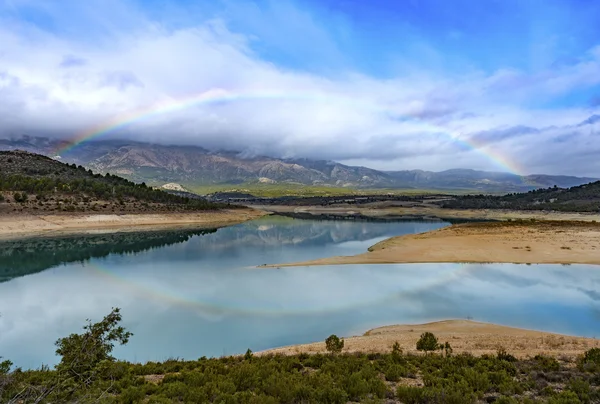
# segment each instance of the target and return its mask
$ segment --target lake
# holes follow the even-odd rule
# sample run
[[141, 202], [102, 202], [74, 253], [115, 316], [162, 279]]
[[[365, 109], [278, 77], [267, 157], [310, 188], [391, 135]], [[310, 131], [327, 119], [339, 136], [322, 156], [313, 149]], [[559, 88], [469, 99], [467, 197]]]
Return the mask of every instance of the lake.
[[138, 233], [120, 233], [0, 242], [0, 355], [25, 368], [57, 363], [53, 341], [74, 332], [79, 332], [87, 318], [98, 321], [114, 307], [121, 307], [125, 325], [134, 335], [127, 346], [114, 349], [117, 358], [140, 362], [173, 358], [194, 359], [204, 356], [220, 356], [260, 350], [285, 345], [323, 340], [332, 333], [345, 336], [361, 334], [370, 328], [388, 324], [424, 322], [452, 318], [464, 318], [575, 335], [597, 337], [600, 333], [600, 267], [580, 265], [436, 264], [359, 265], [282, 268], [256, 268], [262, 264], [295, 261], [361, 253], [374, 243], [395, 235], [429, 231], [449, 224], [441, 221], [412, 221], [376, 222], [345, 220], [305, 220], [274, 216], [217, 230], [187, 229]]

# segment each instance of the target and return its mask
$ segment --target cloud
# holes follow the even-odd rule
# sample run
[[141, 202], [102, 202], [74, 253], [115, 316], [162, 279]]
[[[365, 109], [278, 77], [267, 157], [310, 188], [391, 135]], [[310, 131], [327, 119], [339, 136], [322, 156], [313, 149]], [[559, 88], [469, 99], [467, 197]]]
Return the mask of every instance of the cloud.
[[65, 55], [62, 60], [60, 64], [60, 67], [67, 68], [73, 67], [84, 66], [87, 62], [86, 60], [80, 57], [78, 57], [74, 55]]
[[135, 74], [129, 71], [111, 71], [103, 74], [102, 83], [104, 86], [113, 87], [117, 88], [120, 91], [125, 91], [129, 87], [144, 87], [143, 83], [135, 76]]
[[[258, 4], [230, 2], [223, 11], [202, 14], [194, 24], [167, 25], [168, 14], [159, 22], [128, 2], [113, 0], [110, 6], [122, 11], [117, 25], [106, 10], [95, 2], [74, 4], [73, 27], [58, 9], [45, 5], [45, 12], [63, 24], [60, 32], [5, 17], [0, 26], [0, 137], [24, 133], [68, 138], [116, 121], [119, 116], [137, 116], [130, 111], [153, 112], [106, 136], [174, 144], [195, 144], [209, 148], [226, 149], [288, 157], [306, 157], [355, 161], [381, 169], [443, 169], [461, 167], [503, 170], [489, 155], [499, 155], [522, 166], [524, 172], [538, 172], [600, 175], [599, 163], [592, 157], [600, 148], [588, 129], [564, 131], [560, 128], [584, 121], [591, 110], [543, 106], [545, 100], [558, 98], [600, 83], [600, 48], [594, 47], [576, 60], [545, 70], [531, 72], [501, 65], [491, 73], [473, 70], [459, 75], [419, 70], [384, 78], [356, 69], [339, 47], [338, 33], [328, 30], [326, 22], [290, 2]], [[196, 95], [218, 93], [228, 94], [227, 100], [204, 103], [186, 102]], [[90, 35], [83, 38], [73, 34], [89, 21]], [[557, 155], [569, 160], [572, 166], [553, 164]], [[315, 61], [299, 67], [297, 57]], [[600, 107], [592, 107], [591, 113], [600, 112]], [[479, 150], [464, 145], [479, 144]], [[335, 67], [335, 75], [327, 67]]]

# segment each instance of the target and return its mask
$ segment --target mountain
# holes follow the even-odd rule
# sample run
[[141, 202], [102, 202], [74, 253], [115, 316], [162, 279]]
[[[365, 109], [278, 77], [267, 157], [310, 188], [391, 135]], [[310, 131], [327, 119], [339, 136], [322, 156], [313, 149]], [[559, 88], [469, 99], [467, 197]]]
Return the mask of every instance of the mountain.
[[482, 192], [516, 192], [551, 186], [569, 187], [591, 182], [597, 179], [566, 176], [532, 175], [523, 177], [510, 173], [490, 172], [465, 169], [456, 169], [437, 172], [418, 170], [390, 171], [380, 171], [364, 167], [349, 166], [332, 161], [308, 159], [304, 158], [282, 159], [263, 156], [249, 156], [235, 151], [213, 151], [197, 146], [172, 146], [121, 140], [107, 140], [87, 142], [62, 152], [58, 157], [56, 151], [64, 147], [64, 142], [37, 137], [23, 136], [18, 138], [0, 140], [0, 149], [22, 149], [51, 156], [64, 162], [82, 165], [96, 173], [110, 173], [125, 177], [135, 182], [146, 182], [152, 185], [160, 186], [166, 183], [176, 183], [188, 188], [201, 185], [263, 183], [272, 184], [281, 183], [360, 188], [405, 188], [443, 190], [478, 190]]

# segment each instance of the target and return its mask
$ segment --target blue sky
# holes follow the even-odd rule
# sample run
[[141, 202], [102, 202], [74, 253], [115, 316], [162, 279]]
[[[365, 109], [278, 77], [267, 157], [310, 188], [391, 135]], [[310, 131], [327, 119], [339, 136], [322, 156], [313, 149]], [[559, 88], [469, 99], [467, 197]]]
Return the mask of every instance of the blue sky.
[[[522, 173], [545, 172], [600, 176], [599, 142], [595, 125], [576, 126], [600, 110], [600, 2], [591, 0], [424, 0], [389, 1], [329, 0], [220, 0], [216, 1], [166, 0], [95, 0], [83, 1], [0, 0], [0, 127], [0, 137], [23, 133], [70, 138], [129, 112], [212, 91], [246, 95], [224, 102], [195, 104], [138, 120], [110, 136], [125, 136], [147, 141], [187, 143], [288, 157], [294, 156], [322, 158], [386, 169], [422, 168], [435, 170], [460, 167], [514, 171]], [[556, 156], [569, 163], [556, 167]]]

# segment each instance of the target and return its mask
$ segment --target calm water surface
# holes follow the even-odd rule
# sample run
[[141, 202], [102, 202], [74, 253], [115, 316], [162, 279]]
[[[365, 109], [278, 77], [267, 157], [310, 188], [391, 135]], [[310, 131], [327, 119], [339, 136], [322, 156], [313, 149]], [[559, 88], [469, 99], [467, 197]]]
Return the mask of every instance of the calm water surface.
[[216, 231], [190, 230], [113, 234], [0, 243], [0, 354], [24, 368], [56, 363], [53, 342], [58, 338], [80, 330], [86, 318], [99, 320], [114, 307], [122, 308], [125, 326], [135, 334], [128, 345], [114, 350], [117, 357], [133, 361], [163, 360], [172, 357], [191, 359], [240, 353], [249, 348], [255, 351], [283, 345], [323, 340], [330, 334], [347, 335], [359, 334], [375, 326], [468, 317], [478, 320], [584, 336], [600, 336], [600, 268], [596, 266], [435, 264], [363, 265], [272, 269], [254, 267], [261, 264], [312, 259], [334, 255], [348, 255], [364, 252], [370, 245], [393, 235], [428, 231], [448, 224], [443, 222], [365, 222], [302, 220], [278, 217], [267, 218]]

